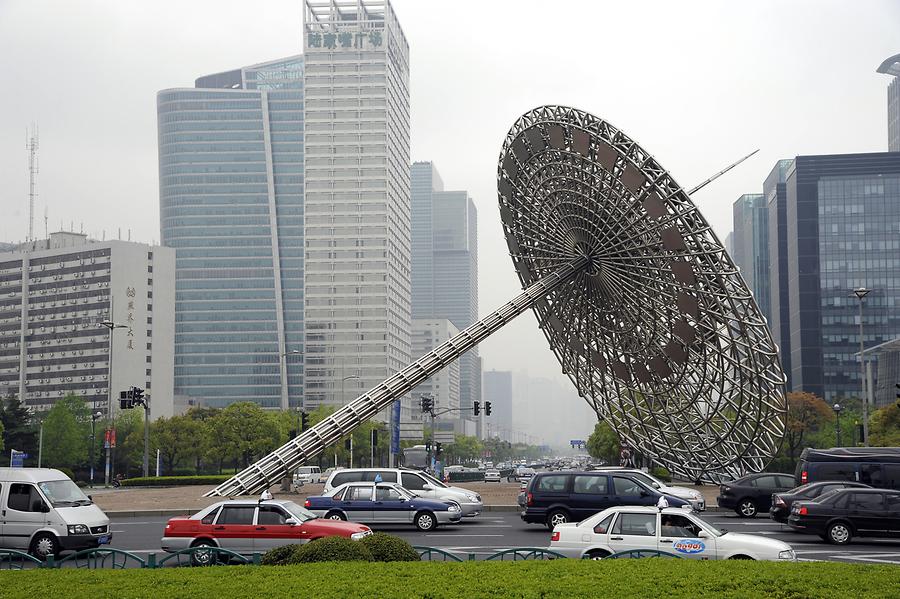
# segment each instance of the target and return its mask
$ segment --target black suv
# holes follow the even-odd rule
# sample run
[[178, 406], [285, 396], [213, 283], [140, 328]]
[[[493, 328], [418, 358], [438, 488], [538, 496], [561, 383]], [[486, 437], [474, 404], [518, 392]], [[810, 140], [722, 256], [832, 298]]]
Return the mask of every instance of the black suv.
[[720, 494], [717, 498], [717, 503], [720, 508], [732, 509], [740, 516], [750, 518], [755, 517], [759, 511], [768, 511], [771, 506], [772, 494], [790, 490], [795, 487], [793, 475], [777, 473], [759, 473], [746, 476], [720, 486]]
[[785, 493], [776, 493], [772, 495], [771, 506], [769, 512], [772, 519], [781, 523], [787, 523], [793, 503], [797, 501], [814, 501], [820, 496], [834, 490], [849, 488], [872, 488], [865, 484], [845, 481], [824, 481], [803, 485]]
[[526, 522], [545, 524], [552, 530], [556, 525], [572, 521], [577, 522], [609, 507], [622, 505], [649, 506], [656, 505], [660, 497], [665, 496], [670, 507], [691, 507], [688, 502], [670, 495], [665, 495], [624, 473], [592, 472], [565, 472], [539, 473], [532, 477], [525, 492], [525, 508], [520, 517]]
[[850, 542], [852, 536], [889, 536], [900, 535], [900, 491], [885, 489], [845, 489], [833, 491], [822, 496], [816, 501], [798, 501], [793, 504], [787, 523], [797, 532], [815, 534], [832, 543], [842, 545]]

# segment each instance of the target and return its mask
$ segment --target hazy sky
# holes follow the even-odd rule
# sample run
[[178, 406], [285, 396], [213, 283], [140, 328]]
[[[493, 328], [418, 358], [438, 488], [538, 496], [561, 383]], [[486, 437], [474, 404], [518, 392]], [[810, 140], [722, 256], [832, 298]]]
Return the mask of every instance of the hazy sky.
[[[762, 151], [739, 168], [698, 193], [695, 200], [722, 240], [731, 229], [731, 204], [741, 193], [758, 192], [776, 160], [802, 154], [886, 151], [886, 76], [874, 72], [883, 59], [900, 51], [900, 2], [887, 0], [696, 2], [452, 1], [396, 0], [394, 4], [411, 49], [412, 160], [434, 160], [448, 189], [468, 189], [479, 211], [480, 308], [483, 314], [514, 296], [519, 289], [502, 236], [496, 198], [496, 163], [504, 134], [519, 115], [540, 104], [571, 104], [612, 122], [650, 151], [687, 188], [757, 147]], [[159, 240], [155, 92], [169, 87], [190, 87], [197, 76], [300, 53], [302, 0], [229, 1], [225, 0], [0, 0], [0, 47], [5, 85], [0, 100], [0, 241], [22, 241], [27, 235], [26, 125], [35, 120], [40, 126], [40, 169], [35, 220], [35, 235], [43, 238], [45, 207], [51, 231], [71, 225], [97, 237], [131, 229], [132, 240]], [[486, 369], [528, 370], [531, 375], [561, 379], [560, 369], [529, 313], [481, 345]]]

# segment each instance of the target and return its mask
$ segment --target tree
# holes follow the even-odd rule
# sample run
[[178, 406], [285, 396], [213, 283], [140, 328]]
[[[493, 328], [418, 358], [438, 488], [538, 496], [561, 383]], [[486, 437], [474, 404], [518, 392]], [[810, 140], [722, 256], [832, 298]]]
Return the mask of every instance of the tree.
[[28, 453], [36, 461], [38, 446], [38, 434], [30, 413], [16, 396], [11, 395], [4, 400], [0, 400], [0, 431], [4, 431], [0, 435], [0, 449], [14, 449]]
[[900, 403], [895, 403], [884, 407], [874, 412], [870, 419], [869, 433], [870, 437], [869, 441], [871, 446], [887, 447], [900, 447]]
[[788, 392], [787, 397], [787, 416], [785, 428], [785, 448], [791, 463], [795, 464], [799, 451], [809, 442], [809, 437], [820, 430], [827, 423], [833, 419], [833, 411], [822, 399], [811, 393], [805, 392]]
[[258, 458], [274, 449], [279, 438], [278, 426], [273, 415], [263, 410], [258, 404], [250, 402], [237, 402], [228, 406], [210, 420], [211, 432], [223, 456], [237, 464], [248, 466]]
[[587, 441], [587, 448], [589, 455], [597, 459], [603, 460], [609, 464], [617, 463], [620, 451], [620, 439], [613, 429], [606, 422], [601, 420], [595, 426], [594, 430], [589, 437]]
[[[116, 437], [117, 445], [114, 451], [115, 472], [130, 476], [142, 471], [144, 442], [144, 412], [142, 408], [123, 410], [119, 412], [115, 420]], [[97, 441], [102, 449], [102, 429], [97, 434]], [[152, 456], [149, 462], [153, 463]], [[101, 421], [96, 423], [100, 425]]]
[[56, 402], [46, 415], [43, 426], [44, 434], [43, 466], [74, 468], [87, 463], [90, 432], [90, 415], [88, 407], [82, 398], [72, 394], [68, 394], [62, 399]]
[[202, 425], [200, 421], [185, 415], [169, 418], [161, 417], [152, 424], [151, 429], [152, 445], [159, 450], [164, 472], [169, 475], [174, 474], [176, 468], [182, 461], [192, 459], [198, 452], [196, 441]]

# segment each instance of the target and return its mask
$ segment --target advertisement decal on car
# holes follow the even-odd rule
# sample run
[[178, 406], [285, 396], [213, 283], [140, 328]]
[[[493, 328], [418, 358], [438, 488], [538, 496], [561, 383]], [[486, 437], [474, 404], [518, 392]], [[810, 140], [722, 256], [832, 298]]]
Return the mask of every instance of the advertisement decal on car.
[[705, 549], [705, 544], [698, 539], [682, 539], [674, 543], [673, 548], [676, 552], [687, 554], [693, 554], [703, 552]]

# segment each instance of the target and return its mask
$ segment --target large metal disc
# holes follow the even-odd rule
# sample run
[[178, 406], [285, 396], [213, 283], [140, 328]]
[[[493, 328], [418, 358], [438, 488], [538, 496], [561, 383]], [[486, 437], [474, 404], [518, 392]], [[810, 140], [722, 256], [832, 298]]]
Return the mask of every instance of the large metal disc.
[[582, 272], [534, 306], [536, 317], [563, 369], [583, 396], [626, 442], [682, 478], [712, 481], [761, 469], [776, 452], [785, 431], [784, 375], [767, 324], [731, 259], [687, 194], [650, 154], [614, 126], [581, 110], [547, 105], [524, 114], [510, 129], [503, 146], [497, 171], [500, 212], [510, 253], [523, 288], [581, 255], [590, 259]]

